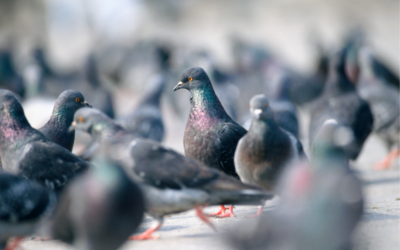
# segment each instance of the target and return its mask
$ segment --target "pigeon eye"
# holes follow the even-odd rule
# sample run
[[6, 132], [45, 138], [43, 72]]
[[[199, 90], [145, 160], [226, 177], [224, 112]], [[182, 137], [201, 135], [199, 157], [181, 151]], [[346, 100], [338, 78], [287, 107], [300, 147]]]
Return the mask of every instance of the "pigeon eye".
[[269, 105], [268, 101], [265, 105], [265, 107], [266, 109]]
[[193, 79], [194, 78], [190, 77], [189, 76], [188, 81], [193, 81]]
[[[78, 119], [79, 122], [83, 122], [84, 120], [85, 119], [81, 116], [79, 116]], [[79, 99], [78, 97], [77, 99]]]
[[80, 98], [78, 97], [76, 97], [75, 100], [75, 102], [80, 102]]

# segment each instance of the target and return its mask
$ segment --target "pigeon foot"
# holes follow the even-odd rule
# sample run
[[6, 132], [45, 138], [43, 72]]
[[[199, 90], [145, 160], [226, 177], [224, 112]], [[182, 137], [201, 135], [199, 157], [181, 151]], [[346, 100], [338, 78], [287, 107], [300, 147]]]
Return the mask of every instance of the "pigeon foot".
[[151, 227], [141, 234], [139, 235], [129, 237], [128, 240], [148, 240], [150, 239], [155, 240], [159, 238], [156, 236], [152, 236], [152, 232], [153, 233], [162, 227], [162, 223], [156, 223], [158, 224], [154, 227]]
[[[228, 209], [227, 209], [224, 207], [225, 208], [224, 212], [223, 214], [217, 216], [217, 218], [224, 218], [231, 217], [235, 217], [233, 210], [233, 206], [231, 205], [229, 205]], [[226, 210], [228, 210], [228, 212], [225, 211]]]
[[400, 151], [398, 147], [397, 149], [392, 150], [383, 160], [375, 164], [374, 167], [375, 170], [384, 170], [389, 168], [393, 160], [394, 160], [400, 155]]
[[220, 215], [224, 215], [226, 210], [229, 208], [227, 208], [223, 205], [220, 205], [220, 209], [219, 211], [215, 213], [209, 214], [206, 216], [212, 217]]
[[14, 250], [20, 245], [23, 240], [23, 237], [18, 237], [14, 239], [11, 243], [7, 244], [6, 248], [3, 250]]
[[215, 227], [211, 222], [207, 216], [203, 213], [202, 208], [201, 208], [197, 205], [195, 206], [196, 214], [203, 222], [204, 222], [208, 225], [215, 231], [217, 231]]
[[262, 214], [263, 210], [263, 206], [259, 206], [258, 208], [258, 212], [257, 210], [256, 214], [248, 216], [246, 217], [249, 218], [256, 218], [260, 216]]

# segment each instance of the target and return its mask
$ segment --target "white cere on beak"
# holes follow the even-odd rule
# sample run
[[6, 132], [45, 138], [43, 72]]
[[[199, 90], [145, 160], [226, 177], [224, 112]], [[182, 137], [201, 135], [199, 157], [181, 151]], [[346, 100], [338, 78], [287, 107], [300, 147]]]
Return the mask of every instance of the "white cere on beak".
[[353, 133], [349, 128], [345, 127], [341, 126], [343, 127], [339, 127], [334, 133], [334, 143], [338, 146], [345, 146], [349, 144], [353, 141], [354, 137], [353, 138]]
[[337, 121], [334, 119], [329, 119], [325, 121], [323, 125], [324, 126], [329, 125], [327, 124], [332, 125], [338, 125]]
[[136, 139], [135, 141], [134, 139], [130, 144], [131, 148], [135, 146], [137, 143]]
[[254, 112], [254, 114], [259, 115], [262, 113], [262, 109], [255, 109]]

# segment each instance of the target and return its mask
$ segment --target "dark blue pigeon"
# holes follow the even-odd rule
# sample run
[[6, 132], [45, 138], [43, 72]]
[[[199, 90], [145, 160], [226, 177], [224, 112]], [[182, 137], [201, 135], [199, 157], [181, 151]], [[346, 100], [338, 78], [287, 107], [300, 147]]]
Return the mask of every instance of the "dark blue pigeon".
[[[180, 82], [175, 86], [174, 91], [181, 89], [186, 89], [190, 91], [191, 95], [190, 101], [191, 108], [184, 135], [184, 150], [186, 156], [198, 160], [208, 166], [219, 170], [231, 176], [238, 178], [234, 164], [234, 155], [237, 144], [241, 137], [245, 135], [247, 131], [233, 120], [225, 111], [214, 91], [213, 87], [209, 78], [205, 71], [201, 68], [190, 68], [183, 71]], [[222, 216], [233, 216], [231, 207], [229, 214], [225, 214], [225, 210], [221, 207]]]
[[332, 57], [330, 63], [329, 74], [323, 94], [316, 100], [311, 109], [311, 120], [309, 130], [309, 141], [311, 146], [316, 134], [320, 129], [325, 121], [329, 119], [335, 119], [340, 125], [349, 127], [353, 131], [354, 139], [350, 144], [346, 145], [345, 150], [348, 158], [354, 160], [358, 157], [365, 141], [373, 128], [373, 116], [369, 104], [365, 101], [357, 94], [354, 83], [350, 81], [346, 73], [345, 66], [348, 48], [344, 48]]
[[82, 160], [66, 149], [60, 146], [52, 141], [39, 131], [31, 127], [25, 116], [23, 108], [12, 92], [5, 90], [0, 90], [0, 153], [3, 171], [22, 176], [28, 179], [37, 181], [51, 189], [60, 189], [72, 178], [77, 174], [87, 169], [91, 164]]
[[49, 220], [56, 206], [56, 195], [38, 183], [26, 179], [22, 177], [6, 173], [0, 173], [0, 249], [2, 249], [6, 246], [7, 240], [13, 237], [18, 237], [15, 241], [7, 246], [7, 249], [16, 249], [23, 237], [33, 234], [41, 225]]
[[132, 113], [125, 117], [117, 120], [118, 123], [128, 131], [132, 132], [137, 136], [141, 138], [150, 139], [161, 142], [164, 136], [164, 126], [162, 118], [162, 114], [160, 108], [160, 104], [161, 98], [164, 88], [166, 84], [166, 79], [163, 75], [159, 75], [152, 77], [149, 81], [149, 85], [150, 87], [138, 106]]

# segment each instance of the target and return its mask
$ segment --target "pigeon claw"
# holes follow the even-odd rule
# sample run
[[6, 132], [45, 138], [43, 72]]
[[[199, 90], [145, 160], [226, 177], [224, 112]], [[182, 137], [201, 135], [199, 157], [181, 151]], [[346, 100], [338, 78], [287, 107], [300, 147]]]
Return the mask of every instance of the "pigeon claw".
[[212, 217], [222, 215], [226, 214], [225, 213], [225, 211], [229, 208], [225, 208], [225, 207], [224, 205], [220, 205], [220, 209], [219, 211], [215, 213], [209, 214], [206, 216]]
[[229, 205], [228, 210], [227, 208], [228, 212], [225, 211], [225, 213], [221, 215], [217, 216], [217, 218], [224, 218], [231, 217], [235, 217], [233, 210], [233, 206], [231, 205]]
[[20, 245], [23, 240], [23, 237], [18, 237], [14, 239], [14, 240], [7, 244], [6, 248], [3, 250], [13, 250], [17, 249], [19, 245]]
[[400, 155], [400, 151], [398, 147], [397, 149], [392, 150], [383, 160], [375, 164], [374, 167], [375, 170], [383, 170], [388, 169], [393, 161]]
[[211, 222], [208, 217], [204, 214], [201, 208], [197, 205], [195, 206], [196, 214], [203, 222], [204, 222], [208, 225], [215, 231], [217, 231], [215, 227]]
[[148, 240], [150, 239], [155, 240], [159, 238], [156, 236], [151, 235], [160, 228], [161, 228], [162, 224], [160, 223], [155, 227], [151, 227], [141, 234], [139, 235], [129, 237], [128, 240]]
[[256, 214], [247, 216], [247, 218], [255, 218], [260, 217], [263, 211], [263, 206], [259, 206], [258, 211], [257, 210]]

